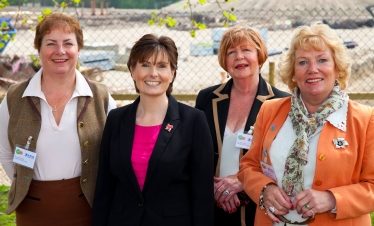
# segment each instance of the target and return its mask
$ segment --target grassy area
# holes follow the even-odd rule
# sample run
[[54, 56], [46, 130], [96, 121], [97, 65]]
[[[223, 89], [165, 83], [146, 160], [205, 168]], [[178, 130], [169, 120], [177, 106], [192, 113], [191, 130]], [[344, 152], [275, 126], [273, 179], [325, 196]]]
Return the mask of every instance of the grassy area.
[[[7, 196], [9, 189], [9, 187], [4, 185], [0, 185], [0, 225], [3, 226], [16, 226], [15, 221], [15, 213], [8, 215], [5, 214], [5, 211], [7, 207]], [[374, 226], [374, 213], [372, 213], [370, 214], [371, 218], [372, 226]]]
[[15, 213], [8, 215], [5, 214], [5, 211], [7, 207], [7, 199], [9, 188], [9, 187], [4, 185], [0, 185], [0, 225], [5, 226], [15, 226]]

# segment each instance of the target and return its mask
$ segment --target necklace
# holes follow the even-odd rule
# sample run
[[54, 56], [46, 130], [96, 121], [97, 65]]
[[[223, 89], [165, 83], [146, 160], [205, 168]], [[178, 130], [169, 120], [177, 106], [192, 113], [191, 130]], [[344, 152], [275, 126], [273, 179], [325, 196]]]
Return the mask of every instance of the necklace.
[[69, 92], [68, 93], [57, 105], [51, 106], [52, 108], [52, 112], [57, 112], [57, 108], [65, 99], [66, 101], [66, 98], [72, 94], [75, 89], [75, 87]]

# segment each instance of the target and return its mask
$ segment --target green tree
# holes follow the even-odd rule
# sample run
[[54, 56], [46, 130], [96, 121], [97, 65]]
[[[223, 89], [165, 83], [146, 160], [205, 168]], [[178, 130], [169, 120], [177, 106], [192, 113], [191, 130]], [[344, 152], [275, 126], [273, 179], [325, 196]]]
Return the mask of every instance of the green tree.
[[[177, 22], [176, 21], [176, 20], [169, 16], [162, 13], [162, 11], [158, 13], [155, 11], [151, 13], [151, 17], [149, 21], [148, 20], [148, 24], [152, 26], [157, 24], [159, 26], [167, 25], [171, 27], [175, 26]], [[184, 9], [189, 9], [190, 13], [190, 20], [192, 27], [190, 31], [191, 36], [194, 37], [196, 36], [196, 30], [202, 30], [206, 28], [206, 24], [198, 22], [194, 19], [193, 14], [194, 16], [192, 5], [190, 0], [186, 0], [185, 3]], [[215, 2], [219, 7], [225, 19], [222, 21], [224, 27], [228, 27], [229, 26], [229, 22], [236, 21], [236, 16], [232, 13], [223, 9], [221, 6], [221, 3], [226, 2], [230, 2], [233, 0], [223, 0], [223, 2], [218, 1], [220, 0], [215, 0]], [[198, 0], [197, 5], [205, 5], [207, 2], [207, 0]], [[233, 7], [230, 11], [234, 11]]]

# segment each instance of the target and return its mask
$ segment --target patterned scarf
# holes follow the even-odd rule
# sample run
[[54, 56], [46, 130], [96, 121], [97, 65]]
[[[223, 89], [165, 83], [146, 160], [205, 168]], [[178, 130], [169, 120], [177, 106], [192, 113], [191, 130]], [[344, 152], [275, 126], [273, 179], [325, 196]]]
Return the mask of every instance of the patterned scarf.
[[344, 103], [347, 99], [347, 94], [341, 90], [337, 82], [336, 82], [329, 96], [314, 114], [309, 114], [305, 108], [300, 97], [298, 86], [294, 88], [291, 100], [291, 109], [289, 113], [289, 116], [292, 122], [293, 128], [297, 136], [289, 152], [286, 160], [284, 174], [282, 180], [282, 185], [285, 192], [290, 196], [294, 196], [298, 193], [304, 190], [304, 182], [303, 167], [308, 163], [309, 141], [309, 137], [315, 133], [318, 127], [323, 125], [328, 116], [343, 106]]

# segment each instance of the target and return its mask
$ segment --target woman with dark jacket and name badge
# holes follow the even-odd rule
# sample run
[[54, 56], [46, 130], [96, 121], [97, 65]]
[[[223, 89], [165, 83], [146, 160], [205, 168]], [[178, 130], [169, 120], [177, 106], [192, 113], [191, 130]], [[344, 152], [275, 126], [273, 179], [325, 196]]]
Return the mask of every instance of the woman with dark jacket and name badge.
[[259, 110], [264, 101], [270, 99], [284, 97], [289, 95], [273, 87], [264, 80], [260, 73], [260, 69], [268, 57], [266, 45], [257, 30], [244, 26], [236, 26], [226, 31], [223, 36], [219, 48], [218, 59], [221, 66], [232, 78], [226, 83], [207, 88], [199, 92], [196, 102], [196, 108], [204, 111], [209, 125], [210, 131], [213, 141], [215, 153], [215, 165], [214, 190], [216, 205], [214, 208], [214, 225], [235, 226], [244, 225], [248, 226], [253, 225], [256, 206], [254, 202], [245, 194], [241, 183], [237, 178], [236, 174], [239, 169], [239, 161], [246, 152], [250, 146], [251, 128], [254, 124]]
[[38, 51], [42, 67], [31, 79], [10, 87], [0, 107], [0, 161], [7, 174], [12, 181], [8, 199], [7, 215], [16, 210], [16, 225], [21, 226], [66, 225], [91, 225], [93, 196], [95, 188], [99, 154], [99, 148], [103, 129], [108, 111], [116, 107], [115, 101], [111, 98], [106, 87], [98, 83], [86, 80], [76, 68], [79, 53], [83, 46], [83, 33], [78, 21], [72, 17], [59, 13], [54, 13], [47, 16], [37, 25], [34, 42], [34, 46]]
[[280, 77], [293, 93], [291, 97], [266, 102], [260, 110], [255, 127], [251, 149], [241, 160], [241, 169], [237, 175], [248, 195], [258, 203], [255, 226], [285, 225], [348, 226], [370, 226], [370, 212], [374, 212], [374, 109], [350, 100], [345, 91], [350, 74], [350, 62], [343, 42], [334, 31], [325, 24], [313, 24], [309, 26], [302, 26], [295, 30], [289, 51], [282, 56], [279, 65]]
[[203, 112], [176, 101], [171, 94], [176, 75], [178, 54], [174, 41], [169, 37], [147, 34], [138, 40], [133, 47], [127, 64], [139, 96], [132, 104], [111, 111], [105, 126], [101, 147], [99, 170], [93, 208], [93, 224], [98, 226], [107, 225], [133, 225], [152, 226], [157, 225], [200, 226], [213, 226], [213, 179], [211, 175], [213, 167], [213, 146], [205, 116]]

